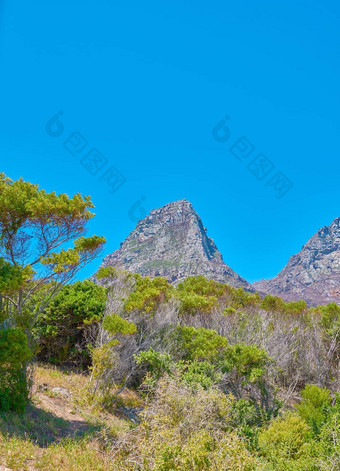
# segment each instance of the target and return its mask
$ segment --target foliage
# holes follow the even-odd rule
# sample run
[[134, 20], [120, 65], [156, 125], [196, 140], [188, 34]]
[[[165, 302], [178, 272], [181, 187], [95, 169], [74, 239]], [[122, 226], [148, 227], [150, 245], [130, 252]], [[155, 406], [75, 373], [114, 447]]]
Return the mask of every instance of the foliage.
[[[105, 407], [105, 415], [114, 409], [132, 418], [134, 423], [130, 431], [114, 437], [105, 432], [105, 452], [110, 449], [112, 470], [167, 470], [250, 469], [266, 471], [333, 471], [339, 467], [339, 432], [340, 402], [336, 392], [339, 388], [339, 343], [338, 324], [340, 307], [336, 305], [320, 306], [307, 310], [304, 301], [286, 303], [271, 295], [262, 300], [255, 294], [200, 277], [191, 277], [173, 288], [162, 278], [149, 279], [106, 266], [97, 273], [105, 289], [88, 282], [71, 285], [57, 296], [49, 309], [44, 328], [52, 335], [55, 325], [68, 329], [79, 319], [80, 335], [93, 328], [92, 366], [87, 398], [96, 406]], [[129, 387], [147, 404], [143, 412], [124, 402]], [[105, 291], [108, 295], [104, 317], [97, 313], [104, 308]], [[58, 337], [61, 346], [67, 344], [66, 334]], [[298, 396], [302, 400], [296, 405]]]
[[288, 314], [288, 315], [301, 314], [306, 311], [307, 307], [306, 301], [302, 300], [295, 302], [284, 302], [280, 297], [270, 295], [266, 295], [260, 306], [263, 309], [269, 312], [278, 312]]
[[157, 277], [151, 280], [148, 276], [143, 278], [139, 275], [135, 275], [136, 281], [135, 289], [130, 294], [126, 300], [124, 307], [127, 312], [129, 312], [137, 310], [143, 313], [153, 314], [159, 305], [169, 299], [172, 289], [171, 285], [167, 281], [167, 280], [161, 277]]
[[332, 405], [329, 391], [325, 388], [319, 388], [314, 385], [308, 385], [301, 393], [302, 399], [295, 412], [288, 412], [284, 416], [274, 420], [268, 428], [260, 431], [258, 437], [258, 447], [260, 452], [268, 460], [272, 467], [267, 469], [318, 471], [325, 470], [329, 471], [338, 469], [340, 454], [340, 408], [339, 397]]
[[109, 334], [113, 336], [119, 333], [123, 335], [132, 334], [136, 333], [137, 329], [135, 325], [131, 322], [130, 322], [116, 314], [106, 315], [102, 325], [102, 326]]
[[92, 372], [89, 386], [89, 390], [92, 402], [99, 404], [104, 407], [110, 407], [114, 399], [115, 395], [113, 391], [117, 386], [115, 379], [111, 374], [116, 365], [116, 355], [113, 347], [120, 343], [117, 337], [121, 337], [127, 335], [132, 335], [137, 332], [137, 328], [135, 324], [130, 322], [116, 314], [109, 314], [105, 316], [102, 327], [109, 335], [108, 341], [97, 347], [92, 350], [92, 364], [91, 368]]
[[[94, 215], [90, 211], [94, 206], [89, 197], [77, 194], [70, 198], [65, 194], [48, 193], [35, 185], [22, 179], [13, 181], [0, 172], [0, 279], [1, 315], [2, 326], [17, 326], [25, 332], [28, 345], [32, 350], [34, 346], [33, 329], [39, 317], [59, 290], [74, 277], [77, 271], [99, 254], [105, 242], [105, 238], [96, 236], [85, 238], [86, 224]], [[22, 399], [25, 388], [23, 376], [27, 370], [26, 365], [22, 364], [20, 372], [10, 369], [5, 376], [7, 381], [14, 397], [17, 393]], [[3, 299], [6, 305], [4, 310]], [[73, 248], [68, 246], [73, 243]]]
[[319, 306], [316, 308], [314, 308], [315, 311], [321, 314], [320, 322], [327, 334], [331, 337], [340, 337], [340, 306], [335, 303], [330, 303], [324, 306]]
[[106, 266], [108, 267], [102, 267], [97, 271], [96, 276], [97, 279], [100, 280], [107, 278], [115, 278], [117, 274], [117, 269], [111, 266]]
[[216, 357], [219, 351], [227, 346], [227, 339], [217, 334], [217, 332], [213, 330], [202, 328], [197, 328], [186, 326], [178, 327], [178, 339], [180, 348], [182, 348], [184, 352], [184, 359], [192, 360], [209, 359]]
[[264, 350], [260, 349], [253, 345], [236, 344], [230, 346], [222, 352], [221, 367], [223, 373], [235, 371], [239, 377], [241, 377], [250, 382], [253, 383], [263, 378], [267, 368], [269, 359], [267, 354]]
[[247, 292], [241, 287], [239, 288], [231, 288], [231, 292], [232, 298], [230, 306], [230, 309], [235, 309], [235, 310], [243, 308], [250, 308], [255, 307], [259, 305], [261, 301], [261, 296], [257, 293], [251, 293]]
[[194, 315], [200, 312], [210, 313], [218, 303], [218, 298], [224, 294], [225, 290], [225, 285], [219, 283], [213, 280], [208, 280], [202, 276], [198, 276], [196, 277], [189, 277], [187, 278], [177, 286], [176, 295], [180, 301], [181, 309], [181, 313], [184, 314]]
[[[68, 363], [77, 366], [87, 366], [90, 362], [90, 349], [96, 339], [94, 334], [90, 340], [91, 329], [102, 319], [104, 312], [106, 300], [106, 292], [104, 288], [86, 280], [82, 282], [78, 282], [64, 286], [55, 297], [39, 318], [34, 331], [35, 336], [39, 345], [39, 359], [47, 360], [52, 363], [59, 364]], [[98, 329], [94, 329], [95, 334]]]
[[273, 421], [269, 428], [260, 432], [258, 438], [259, 448], [264, 456], [279, 470], [314, 470], [313, 461], [308, 454], [308, 444], [311, 434], [310, 428], [303, 419], [293, 414], [289, 414], [284, 418], [279, 418]]
[[331, 403], [330, 391], [326, 388], [321, 388], [315, 385], [307, 385], [301, 392], [302, 400], [296, 407], [299, 414], [314, 431], [317, 434], [322, 424], [326, 421]]
[[14, 410], [22, 413], [27, 403], [27, 387], [26, 376], [23, 367], [32, 357], [32, 353], [28, 347], [26, 335], [18, 329], [8, 329], [0, 330], [0, 410]]
[[334, 470], [339, 467], [340, 459], [340, 410], [331, 414], [329, 418], [320, 429], [317, 439], [312, 442], [310, 448], [310, 452], [314, 459], [318, 464], [320, 470]]
[[143, 363], [147, 365], [150, 372], [154, 380], [157, 380], [166, 373], [171, 375], [170, 366], [171, 359], [170, 355], [157, 352], [151, 348], [147, 351], [144, 351], [135, 356], [137, 365], [141, 365]]
[[193, 389], [202, 388], [207, 390], [214, 385], [217, 385], [221, 379], [221, 375], [214, 365], [207, 361], [200, 361], [196, 360], [190, 361], [183, 361], [183, 360], [176, 363], [175, 366], [181, 380], [184, 384]]
[[208, 297], [213, 297], [216, 299], [224, 295], [226, 290], [230, 288], [228, 285], [222, 284], [214, 280], [209, 280], [203, 276], [199, 275], [200, 276], [194, 276], [188, 277], [177, 286], [177, 291], [181, 293], [193, 293], [197, 295]]

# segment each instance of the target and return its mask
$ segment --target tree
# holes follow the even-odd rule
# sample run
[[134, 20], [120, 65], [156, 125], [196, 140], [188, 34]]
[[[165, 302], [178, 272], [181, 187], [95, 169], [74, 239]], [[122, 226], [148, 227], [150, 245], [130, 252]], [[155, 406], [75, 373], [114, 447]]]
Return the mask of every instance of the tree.
[[[37, 185], [20, 179], [15, 182], [0, 172], [0, 287], [2, 318], [7, 317], [7, 324], [20, 326], [27, 335], [29, 347], [33, 344], [32, 329], [36, 320], [59, 290], [68, 282], [72, 280], [77, 272], [86, 264], [98, 256], [105, 242], [105, 238], [96, 236], [84, 237], [86, 223], [95, 215], [89, 211], [94, 207], [89, 196], [82, 197], [79, 193], [70, 198], [67, 194], [48, 193]], [[31, 303], [34, 296], [34, 304]]]

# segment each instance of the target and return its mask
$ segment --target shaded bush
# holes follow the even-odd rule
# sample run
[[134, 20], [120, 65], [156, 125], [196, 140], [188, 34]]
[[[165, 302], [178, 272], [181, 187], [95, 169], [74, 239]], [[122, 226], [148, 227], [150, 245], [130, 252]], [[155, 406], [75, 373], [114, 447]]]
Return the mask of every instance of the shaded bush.
[[26, 374], [24, 367], [31, 358], [33, 354], [28, 347], [26, 335], [20, 329], [8, 329], [0, 330], [0, 409], [5, 411], [12, 410], [19, 412], [23, 412], [26, 406], [28, 398], [28, 392]]
[[63, 287], [46, 309], [40, 317], [34, 332], [39, 345], [38, 358], [56, 364], [72, 364], [79, 367], [87, 367], [91, 362], [90, 348], [94, 345], [97, 334], [97, 324], [102, 319], [106, 302], [106, 290], [90, 281], [80, 281], [73, 284]]

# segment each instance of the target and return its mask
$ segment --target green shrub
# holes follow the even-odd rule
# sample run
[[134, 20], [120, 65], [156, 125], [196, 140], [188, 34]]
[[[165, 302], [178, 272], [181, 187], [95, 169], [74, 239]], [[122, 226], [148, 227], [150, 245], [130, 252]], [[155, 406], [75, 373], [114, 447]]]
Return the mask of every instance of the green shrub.
[[181, 306], [180, 310], [181, 314], [185, 314], [194, 315], [200, 312], [210, 313], [217, 304], [217, 299], [213, 296], [206, 297], [206, 296], [199, 295], [195, 293], [189, 293], [181, 292], [179, 295]]
[[178, 284], [177, 289], [178, 293], [193, 293], [201, 296], [218, 298], [224, 295], [224, 294], [231, 289], [228, 285], [222, 284], [214, 280], [209, 280], [200, 274], [199, 276], [194, 276], [188, 277], [182, 282]]
[[100, 346], [91, 349], [92, 357], [92, 365], [90, 368], [92, 371], [90, 381], [88, 386], [89, 396], [90, 400], [106, 408], [110, 408], [114, 401], [115, 395], [114, 391], [117, 387], [116, 380], [114, 374], [114, 370], [117, 365], [115, 348], [120, 342], [119, 338], [125, 335], [132, 335], [137, 332], [137, 328], [135, 324], [127, 320], [116, 314], [112, 314], [106, 316], [103, 322], [102, 327], [110, 336], [108, 340]]
[[281, 418], [274, 420], [268, 429], [260, 431], [258, 438], [258, 444], [261, 452], [269, 461], [275, 465], [272, 469], [285, 470], [301, 470], [310, 471], [314, 469], [313, 460], [309, 457], [308, 450], [308, 444], [311, 437], [311, 431], [305, 420], [298, 416], [293, 414], [289, 414], [285, 418]]
[[105, 317], [103, 321], [102, 326], [109, 334], [113, 336], [117, 334], [127, 335], [128, 334], [132, 334], [136, 333], [137, 329], [135, 324], [127, 320], [116, 314], [110, 314]]
[[260, 307], [268, 312], [278, 312], [291, 315], [296, 314], [301, 314], [307, 310], [307, 304], [304, 300], [300, 300], [296, 302], [284, 302], [280, 297], [270, 295], [266, 295], [263, 301], [261, 302]]
[[213, 280], [209, 280], [202, 276], [195, 277], [188, 277], [176, 287], [176, 295], [180, 301], [180, 310], [181, 314], [185, 314], [194, 315], [201, 312], [206, 313], [211, 313], [218, 304], [218, 299], [224, 295], [229, 290], [228, 286], [217, 282]]
[[32, 353], [28, 347], [27, 340], [27, 336], [16, 327], [15, 329], [8, 329], [0, 330], [0, 409], [5, 411], [12, 410], [19, 412], [23, 412], [27, 403], [28, 395], [25, 367], [27, 363], [32, 357]]
[[146, 364], [151, 375], [153, 380], [157, 380], [166, 373], [171, 374], [170, 368], [171, 358], [169, 355], [160, 353], [151, 348], [147, 351], [144, 351], [135, 356], [136, 361], [137, 365]]
[[319, 465], [321, 470], [331, 471], [339, 468], [340, 460], [340, 410], [339, 410], [331, 415], [330, 419], [321, 427], [318, 439], [313, 441], [311, 445], [311, 455], [314, 456], [316, 461]]
[[[247, 292], [241, 287], [239, 288], [232, 288], [231, 292], [232, 294], [232, 300], [230, 308], [237, 310], [242, 308], [258, 306], [262, 302], [261, 296], [257, 293], [252, 294]], [[225, 312], [228, 313], [228, 310]]]
[[212, 330], [203, 328], [197, 328], [184, 326], [182, 327], [178, 327], [178, 339], [180, 348], [184, 351], [184, 359], [193, 360], [212, 359], [217, 356], [218, 352], [225, 348], [228, 344], [227, 339], [217, 334], [216, 330]]
[[266, 372], [269, 361], [267, 353], [262, 349], [260, 349], [253, 345], [237, 344], [229, 345], [221, 354], [221, 368], [223, 373], [227, 373], [235, 371], [239, 377], [243, 377], [247, 381], [254, 383], [262, 378]]
[[326, 330], [327, 334], [333, 337], [337, 336], [339, 339], [340, 335], [340, 306], [335, 303], [331, 303], [325, 306], [320, 306], [319, 309], [322, 315], [320, 323], [324, 328]]
[[303, 300], [298, 300], [300, 301], [292, 302], [287, 302], [283, 303], [285, 313], [290, 314], [301, 314], [307, 310], [307, 303]]
[[221, 379], [221, 375], [216, 369], [214, 365], [207, 361], [199, 361], [195, 360], [193, 361], [180, 361], [175, 364], [176, 369], [182, 382], [191, 388], [195, 389], [200, 388], [207, 390], [214, 385], [217, 385]]
[[55, 364], [72, 363], [78, 366], [88, 366], [91, 360], [89, 344], [91, 342], [86, 338], [86, 334], [89, 330], [91, 325], [95, 325], [102, 319], [106, 302], [106, 292], [104, 288], [95, 284], [90, 281], [80, 281], [73, 284], [64, 286], [39, 318], [35, 331], [35, 336], [39, 344], [38, 357]]
[[331, 400], [330, 391], [326, 388], [321, 388], [315, 385], [308, 384], [301, 392], [302, 400], [296, 407], [299, 414], [313, 429], [317, 433], [322, 424], [325, 422], [330, 411]]
[[138, 311], [152, 315], [160, 304], [168, 300], [173, 289], [166, 279], [161, 277], [156, 277], [152, 280], [148, 277], [142, 277], [136, 273], [135, 275], [136, 283], [133, 291], [129, 295], [124, 304], [124, 308], [127, 312]]

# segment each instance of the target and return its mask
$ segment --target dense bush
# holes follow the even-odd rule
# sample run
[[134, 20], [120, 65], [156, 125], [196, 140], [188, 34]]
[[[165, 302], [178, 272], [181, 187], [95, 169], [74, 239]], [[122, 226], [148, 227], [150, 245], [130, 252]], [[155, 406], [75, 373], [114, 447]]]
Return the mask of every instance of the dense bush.
[[71, 364], [81, 367], [88, 366], [91, 361], [90, 349], [95, 343], [98, 330], [97, 325], [103, 316], [106, 300], [106, 290], [102, 287], [90, 281], [78, 282], [63, 287], [39, 318], [38, 322], [34, 331], [38, 344], [38, 358], [56, 364]]
[[302, 470], [309, 471], [315, 469], [312, 457], [309, 456], [309, 442], [311, 435], [310, 428], [302, 418], [293, 414], [288, 414], [285, 418], [281, 418], [274, 421], [268, 429], [260, 432], [258, 441], [260, 450], [267, 460], [274, 465], [272, 469], [283, 470]]
[[163, 277], [157, 277], [151, 280], [149, 277], [142, 277], [136, 273], [135, 277], [136, 281], [134, 289], [127, 298], [125, 302], [124, 307], [127, 312], [138, 311], [145, 313], [154, 313], [158, 306], [163, 302], [168, 300], [172, 291], [172, 287]]
[[26, 335], [18, 329], [5, 329], [0, 331], [0, 409], [5, 411], [12, 410], [22, 413], [25, 408], [28, 399], [27, 380], [24, 367], [32, 356], [32, 352], [28, 347]]
[[302, 399], [296, 408], [296, 412], [288, 412], [284, 416], [274, 420], [268, 428], [260, 430], [258, 438], [258, 449], [260, 453], [270, 464], [269, 470], [319, 471], [324, 470], [331, 471], [339, 469], [340, 461], [340, 404], [339, 397], [332, 403], [328, 389], [320, 388], [315, 385], [308, 385], [301, 393]]

